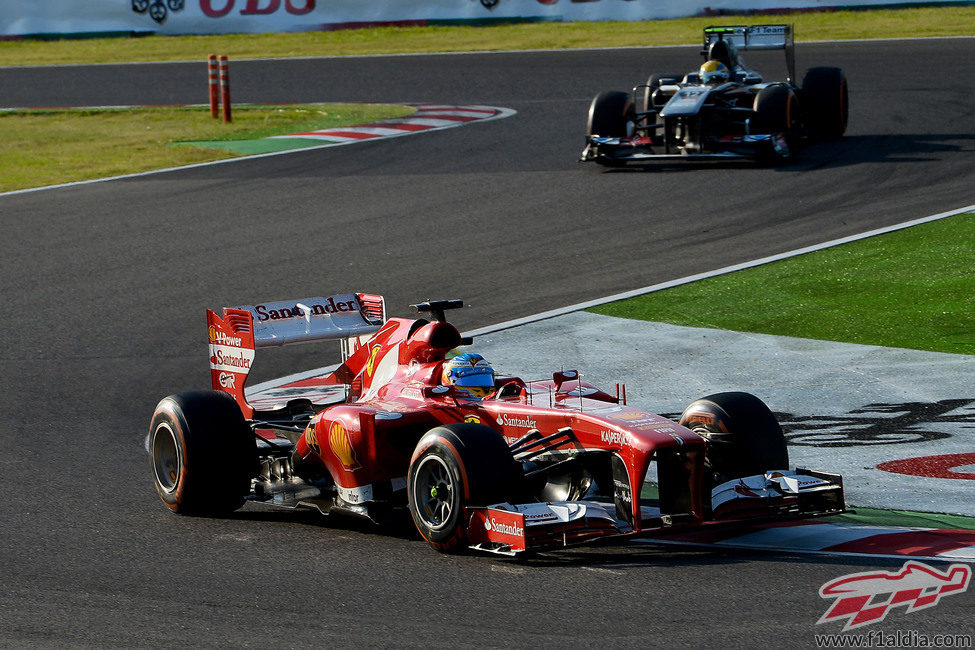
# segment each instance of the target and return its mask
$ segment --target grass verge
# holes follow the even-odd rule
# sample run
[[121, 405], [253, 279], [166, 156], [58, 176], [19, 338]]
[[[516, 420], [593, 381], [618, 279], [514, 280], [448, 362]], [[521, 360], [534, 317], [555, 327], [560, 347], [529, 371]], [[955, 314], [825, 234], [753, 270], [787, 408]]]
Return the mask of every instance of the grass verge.
[[0, 111], [0, 191], [5, 191], [113, 176], [236, 157], [241, 155], [230, 150], [170, 145], [179, 141], [215, 141], [250, 140], [269, 136], [362, 123], [408, 115], [415, 110], [406, 106], [356, 104], [346, 105], [234, 106], [233, 123], [227, 124], [211, 118], [208, 107], [144, 107], [140, 108]]
[[964, 214], [840, 246], [590, 309], [600, 314], [681, 325], [952, 353], [975, 354], [975, 247], [975, 214]]
[[419, 27], [392, 27], [352, 30], [274, 34], [243, 34], [192, 36], [151, 36], [135, 38], [112, 38], [0, 41], [0, 65], [36, 65], [119, 62], [203, 60], [210, 51], [228, 55], [233, 59], [268, 58], [430, 52], [576, 48], [595, 47], [699, 44], [702, 28], [710, 24], [741, 24], [787, 22], [794, 25], [797, 40], [896, 38], [927, 36], [969, 36], [975, 34], [975, 6], [955, 6], [849, 11], [826, 11], [780, 15], [700, 17], [669, 20], [502, 24], [491, 26], [434, 25]]

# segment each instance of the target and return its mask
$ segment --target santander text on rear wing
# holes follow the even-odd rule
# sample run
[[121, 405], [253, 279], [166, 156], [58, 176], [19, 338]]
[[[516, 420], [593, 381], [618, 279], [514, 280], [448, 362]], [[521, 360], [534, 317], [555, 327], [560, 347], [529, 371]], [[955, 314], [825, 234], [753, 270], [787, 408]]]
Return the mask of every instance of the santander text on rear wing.
[[256, 349], [260, 348], [329, 340], [343, 341], [343, 356], [348, 354], [349, 345], [378, 330], [386, 318], [384, 301], [381, 296], [361, 293], [349, 293], [291, 301], [276, 301], [247, 306], [224, 308], [222, 316], [208, 309], [207, 315], [210, 364], [212, 387], [234, 395], [246, 418], [252, 418], [254, 411], [245, 398], [244, 385], [253, 365]]

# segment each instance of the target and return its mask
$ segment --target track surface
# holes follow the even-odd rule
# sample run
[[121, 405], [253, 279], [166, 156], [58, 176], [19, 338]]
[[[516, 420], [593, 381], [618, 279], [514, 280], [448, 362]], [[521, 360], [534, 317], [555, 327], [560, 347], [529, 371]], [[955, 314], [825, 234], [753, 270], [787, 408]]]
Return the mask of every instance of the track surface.
[[[0, 331], [0, 465], [4, 482], [0, 645], [310, 645], [315, 644], [617, 646], [641, 643], [708, 647], [813, 644], [813, 633], [839, 631], [814, 624], [828, 604], [816, 594], [825, 581], [870, 566], [900, 566], [899, 562], [649, 547], [599, 548], [552, 554], [524, 562], [438, 555], [408, 533], [381, 535], [362, 525], [249, 506], [230, 519], [177, 518], [164, 510], [152, 490], [142, 440], [154, 403], [168, 393], [207, 385], [202, 309], [257, 300], [295, 298], [348, 289], [382, 292], [395, 314], [426, 297], [463, 297], [469, 305], [455, 321], [469, 329], [971, 204], [975, 175], [970, 89], [957, 76], [959, 62], [975, 60], [975, 39], [798, 46], [799, 67], [840, 64], [850, 78], [852, 114], [848, 138], [807, 151], [799, 163], [782, 168], [707, 166], [607, 172], [577, 164], [589, 99], [600, 90], [630, 87], [651, 71], [684, 70], [698, 62], [696, 48], [375, 58], [233, 63], [234, 97], [239, 102], [369, 101], [486, 104], [517, 109], [511, 118], [449, 131], [51, 191], [0, 197], [3, 327]], [[205, 72], [203, 63], [0, 70], [3, 102], [10, 106], [199, 103], [204, 96]], [[934, 633], [971, 632], [973, 601], [967, 594], [916, 614], [892, 613], [882, 627]], [[264, 358], [263, 377], [333, 360], [301, 347]], [[780, 74], [780, 58], [748, 57], [757, 68]]]

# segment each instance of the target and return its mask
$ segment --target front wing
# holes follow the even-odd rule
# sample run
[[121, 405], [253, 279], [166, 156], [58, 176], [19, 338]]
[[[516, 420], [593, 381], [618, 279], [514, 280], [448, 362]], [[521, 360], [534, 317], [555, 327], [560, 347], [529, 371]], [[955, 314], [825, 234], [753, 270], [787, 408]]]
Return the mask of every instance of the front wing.
[[805, 518], [838, 514], [845, 511], [842, 478], [838, 475], [799, 469], [792, 471], [777, 471], [730, 481], [715, 487], [712, 493], [712, 519], [704, 523], [693, 515], [675, 516], [661, 515], [659, 509], [649, 505], [641, 507], [643, 525], [637, 529], [617, 515], [612, 504], [593, 501], [580, 501], [515, 504], [504, 503], [470, 509], [467, 535], [471, 549], [506, 555], [578, 545], [609, 538], [653, 537], [669, 531], [698, 526], [732, 526], [767, 519]]
[[590, 136], [579, 160], [581, 162], [593, 161], [603, 164], [624, 164], [628, 162], [641, 162], [659, 160], [694, 160], [751, 159], [769, 156], [782, 159], [791, 157], [792, 152], [786, 139], [783, 134], [758, 134], [754, 135], [734, 135], [724, 136], [719, 139], [715, 151], [704, 153], [666, 153], [663, 146], [644, 136], [624, 137], [608, 137]]

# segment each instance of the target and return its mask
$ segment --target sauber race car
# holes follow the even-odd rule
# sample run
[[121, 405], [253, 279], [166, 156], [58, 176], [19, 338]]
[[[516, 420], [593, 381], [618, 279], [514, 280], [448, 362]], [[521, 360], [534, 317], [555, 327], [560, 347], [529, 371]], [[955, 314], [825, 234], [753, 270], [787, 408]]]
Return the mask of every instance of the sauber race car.
[[[661, 159], [706, 159], [751, 158], [774, 160], [789, 160], [802, 141], [833, 139], [843, 136], [848, 122], [848, 84], [841, 68], [817, 66], [808, 70], [800, 86], [796, 86], [793, 33], [790, 25], [713, 26], [704, 29], [703, 66], [687, 74], [651, 74], [646, 83], [636, 86], [631, 93], [619, 91], [604, 92], [595, 97], [589, 109], [585, 148], [580, 159], [610, 166]], [[779, 50], [784, 49], [789, 78], [784, 82], [766, 82], [759, 73], [746, 67], [740, 50]], [[642, 97], [642, 109], [638, 111], [634, 97]]]
[[[445, 311], [463, 306], [460, 300], [428, 301], [412, 306], [423, 318], [387, 318], [382, 296], [352, 293], [324, 298], [274, 302], [207, 312], [212, 389], [180, 393], [163, 398], [154, 411], [146, 441], [156, 490], [165, 505], [176, 513], [217, 514], [234, 511], [247, 501], [361, 516], [380, 524], [411, 518], [422, 537], [440, 551], [475, 549], [508, 555], [583, 543], [608, 537], [651, 536], [689, 527], [733, 525], [742, 521], [827, 515], [845, 510], [841, 477], [811, 470], [789, 470], [785, 441], [774, 415], [756, 396], [734, 392], [711, 395], [690, 404], [677, 422], [626, 404], [625, 385], [608, 393], [582, 380], [576, 371], [560, 370], [537, 382], [499, 374], [479, 355], [455, 350], [470, 344], [445, 317]], [[244, 390], [258, 348], [329, 339], [340, 340], [343, 360], [337, 367], [287, 377]]]

